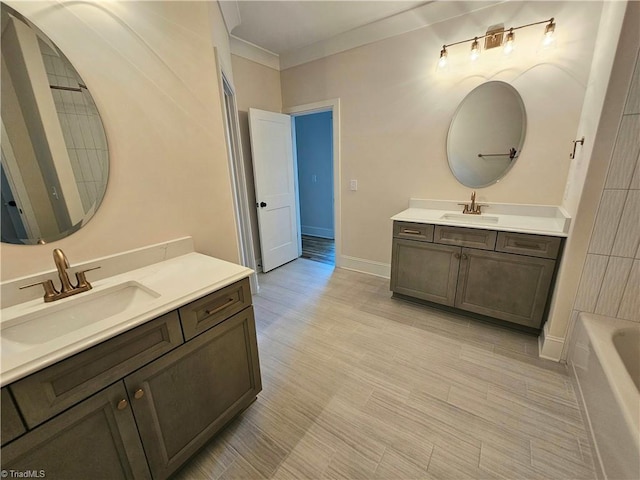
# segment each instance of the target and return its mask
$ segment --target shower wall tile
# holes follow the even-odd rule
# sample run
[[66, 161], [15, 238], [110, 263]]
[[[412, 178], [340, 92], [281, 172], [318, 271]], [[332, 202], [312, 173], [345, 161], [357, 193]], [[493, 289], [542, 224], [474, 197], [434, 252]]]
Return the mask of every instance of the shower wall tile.
[[620, 219], [622, 215], [627, 195], [627, 190], [605, 190], [602, 196], [596, 217], [596, 221], [589, 247], [589, 253], [605, 255], [609, 255], [614, 244], [616, 233]]
[[588, 254], [582, 274], [574, 307], [577, 310], [589, 312], [593, 313], [595, 309], [596, 303], [605, 274], [609, 257], [601, 255]]
[[640, 113], [640, 62], [637, 58], [633, 77], [628, 95], [624, 113], [627, 114], [636, 114]]
[[623, 257], [632, 258], [637, 251], [640, 240], [640, 190], [630, 190], [627, 196], [625, 205], [615, 239], [611, 255]]
[[629, 320], [640, 322], [640, 53], [636, 63], [617, 137], [604, 187], [597, 212], [595, 224], [574, 305], [574, 311], [587, 311]]
[[640, 322], [640, 260], [635, 260], [633, 263], [627, 284], [623, 294], [617, 317], [618, 318]]
[[595, 313], [615, 317], [619, 310], [622, 298], [630, 273], [633, 262], [632, 258], [610, 257], [597, 301]]
[[640, 115], [635, 114], [633, 115], [624, 115], [622, 121], [616, 142], [605, 186], [606, 189], [628, 189], [630, 185], [633, 173], [640, 150]]

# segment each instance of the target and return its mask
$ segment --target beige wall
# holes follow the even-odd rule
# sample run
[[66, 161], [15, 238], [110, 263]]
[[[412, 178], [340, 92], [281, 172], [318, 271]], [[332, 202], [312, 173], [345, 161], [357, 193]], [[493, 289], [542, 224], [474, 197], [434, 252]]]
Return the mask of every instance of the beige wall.
[[257, 259], [261, 258], [258, 226], [257, 221], [257, 212], [252, 206], [256, 203], [248, 119], [248, 108], [255, 108], [275, 112], [282, 112], [282, 101], [280, 77], [280, 72], [239, 56], [231, 55], [232, 66], [234, 73], [234, 79], [242, 145], [243, 156], [247, 181], [248, 202], [250, 208], [252, 229], [255, 255]]
[[[561, 205], [570, 163], [571, 140], [575, 138], [588, 79], [601, 8], [600, 2], [581, 2], [579, 9], [574, 2], [508, 2], [412, 32], [351, 50], [283, 71], [281, 76], [284, 108], [332, 98], [341, 98], [342, 221], [342, 254], [372, 262], [389, 263], [391, 251], [391, 216], [407, 207], [409, 197], [467, 200], [472, 190], [456, 182], [448, 167], [445, 147], [448, 127], [457, 105], [476, 86], [488, 80], [503, 80], [513, 85], [522, 95], [528, 114], [528, 130], [521, 156], [509, 174], [497, 184], [477, 191], [479, 201]], [[517, 31], [517, 50], [509, 59], [496, 50], [484, 52], [479, 62], [472, 64], [468, 61], [469, 44], [449, 48], [451, 66], [447, 73], [436, 71], [436, 61], [442, 44], [472, 37], [488, 26], [500, 22], [508, 26], [524, 24], [552, 17], [557, 18], [557, 48], [544, 52], [538, 50], [544, 26]], [[348, 191], [349, 179], [358, 179], [358, 192]]]
[[2, 244], [2, 280], [8, 279], [52, 268], [51, 252], [54, 247], [63, 248], [73, 263], [188, 235], [193, 236], [198, 251], [233, 261], [239, 259], [219, 94], [213, 51], [210, 4], [203, 2], [31, 2], [9, 1], [10, 5], [38, 25], [60, 48], [72, 62], [91, 90], [104, 122], [110, 151], [110, 175], [104, 202], [95, 216], [82, 230], [63, 240], [43, 246], [19, 246]]

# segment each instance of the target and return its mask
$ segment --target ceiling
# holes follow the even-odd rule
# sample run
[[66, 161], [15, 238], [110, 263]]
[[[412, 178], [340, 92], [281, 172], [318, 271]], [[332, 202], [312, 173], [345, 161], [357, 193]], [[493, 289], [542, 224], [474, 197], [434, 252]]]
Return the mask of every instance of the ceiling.
[[241, 23], [230, 32], [234, 36], [279, 55], [290, 52], [389, 17], [427, 3], [423, 1], [353, 1], [349, 0], [337, 1], [290, 1], [238, 1], [238, 9]]
[[500, 3], [507, 0], [447, 0], [417, 1], [395, 0], [286, 0], [279, 1], [262, 0], [218, 0], [230, 38], [231, 52], [275, 69], [281, 70], [440, 22]]

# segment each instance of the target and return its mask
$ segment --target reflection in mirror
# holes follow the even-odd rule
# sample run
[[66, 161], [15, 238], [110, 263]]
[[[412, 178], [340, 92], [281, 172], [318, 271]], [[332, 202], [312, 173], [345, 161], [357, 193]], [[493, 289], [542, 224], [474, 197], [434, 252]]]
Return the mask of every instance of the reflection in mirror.
[[108, 153], [106, 137], [96, 106], [86, 86], [69, 61], [46, 35], [17, 12], [3, 3], [1, 7], [2, 34], [1, 43], [2, 57], [1, 80], [1, 196], [1, 242], [17, 244], [33, 244], [54, 241], [65, 237], [81, 228], [94, 215], [105, 193], [108, 175]]
[[466, 186], [474, 188], [485, 187], [497, 182], [512, 168], [520, 154], [526, 134], [526, 114], [524, 104], [518, 92], [508, 83], [497, 81], [491, 81], [478, 86], [464, 98], [453, 117], [448, 133], [447, 144], [447, 151], [449, 166], [456, 179]]

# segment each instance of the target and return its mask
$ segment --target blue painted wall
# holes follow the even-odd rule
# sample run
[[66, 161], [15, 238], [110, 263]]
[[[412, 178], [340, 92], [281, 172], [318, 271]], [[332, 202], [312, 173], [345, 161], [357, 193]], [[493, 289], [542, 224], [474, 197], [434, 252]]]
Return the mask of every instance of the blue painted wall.
[[334, 239], [333, 185], [332, 112], [323, 112], [295, 117], [296, 152], [297, 156], [301, 230], [302, 234]]

